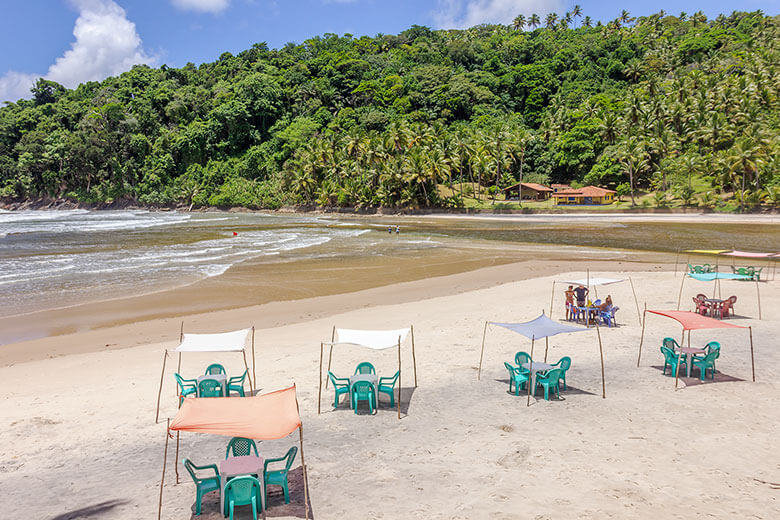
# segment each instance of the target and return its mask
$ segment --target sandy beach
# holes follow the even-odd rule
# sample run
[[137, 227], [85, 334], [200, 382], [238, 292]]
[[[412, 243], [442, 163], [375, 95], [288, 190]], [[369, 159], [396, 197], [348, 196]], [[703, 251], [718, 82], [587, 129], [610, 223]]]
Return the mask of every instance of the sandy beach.
[[[568, 355], [574, 360], [562, 400], [531, 399], [509, 395], [504, 361], [531, 349], [529, 340], [499, 328], [489, 327], [482, 379], [476, 377], [484, 321], [526, 321], [549, 309], [552, 281], [584, 277], [585, 270], [539, 262], [506, 265], [342, 294], [185, 316], [188, 332], [211, 332], [256, 326], [258, 384], [262, 393], [297, 384], [304, 434], [313, 518], [651, 518], [662, 512], [667, 518], [776, 518], [780, 513], [777, 402], [780, 356], [775, 347], [780, 328], [778, 282], [760, 283], [763, 320], [759, 320], [755, 284], [723, 281], [722, 292], [739, 297], [733, 323], [752, 327], [757, 381], [752, 383], [748, 329], [694, 331], [691, 342], [698, 346], [715, 339], [723, 345], [715, 382], [700, 383], [698, 377], [682, 379], [676, 392], [673, 378], [661, 374], [660, 342], [664, 336], [680, 337], [680, 325], [656, 315], [647, 318], [642, 363], [636, 368], [641, 326], [628, 282], [599, 288], [619, 305], [618, 328], [601, 328], [606, 368], [606, 399], [602, 399], [598, 342], [595, 332], [558, 336], [549, 341], [549, 360]], [[0, 403], [2, 455], [0, 465], [3, 516], [10, 518], [152, 518], [156, 517], [166, 423], [153, 423], [163, 351], [176, 345], [181, 319], [166, 318], [7, 345], [0, 351], [0, 375], [6, 386]], [[321, 416], [317, 414], [317, 376], [320, 342], [329, 339], [331, 327], [377, 329], [409, 326], [415, 326], [418, 387], [412, 387], [410, 350], [405, 349], [401, 421], [385, 401], [376, 416], [356, 415], [345, 405], [332, 409], [333, 390], [324, 391]], [[591, 276], [631, 278], [641, 307], [675, 309], [680, 280], [668, 265], [618, 264], [590, 264]], [[193, 518], [195, 487], [180, 465], [178, 486], [171, 447], [164, 491], [162, 519]], [[334, 352], [333, 372], [348, 376], [358, 361], [370, 360], [382, 376], [395, 372], [395, 351], [372, 352], [346, 347]], [[182, 433], [180, 455], [203, 465], [223, 459], [227, 438]], [[280, 496], [270, 497], [268, 517], [303, 518], [300, 456], [291, 473], [292, 503], [285, 507]], [[200, 374], [209, 362], [221, 362], [231, 374], [243, 370], [240, 355], [190, 355], [182, 361], [184, 377]], [[171, 370], [166, 374], [161, 417], [174, 417], [177, 407]], [[296, 436], [258, 445], [264, 457], [280, 456], [298, 440]], [[712, 284], [690, 281], [684, 288], [682, 309], [688, 309], [691, 295], [712, 292]], [[205, 500], [202, 519], [220, 519], [216, 493]], [[553, 318], [563, 317], [563, 285], [556, 285]]]

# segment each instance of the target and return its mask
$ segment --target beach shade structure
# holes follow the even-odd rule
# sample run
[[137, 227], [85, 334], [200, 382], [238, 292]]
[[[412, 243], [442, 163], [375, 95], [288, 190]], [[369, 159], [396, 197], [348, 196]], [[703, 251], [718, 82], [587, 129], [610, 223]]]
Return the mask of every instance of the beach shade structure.
[[300, 418], [295, 385], [291, 387], [265, 394], [248, 397], [233, 397], [221, 399], [207, 399], [187, 398], [172, 421], [169, 419], [166, 435], [162, 476], [160, 486], [160, 503], [158, 511], [158, 520], [161, 515], [163, 489], [165, 477], [168, 441], [172, 431], [177, 431], [176, 458], [178, 469], [178, 432], [190, 432], [247, 438], [257, 440], [274, 440], [286, 437], [298, 429], [303, 470], [305, 511], [308, 520], [309, 512], [307, 471], [304, 458], [302, 423]]
[[[484, 327], [478, 372], [478, 379], [481, 379], [481, 372], [484, 356], [486, 335], [489, 325], [494, 326], [498, 326], [510, 330], [531, 339], [531, 348], [530, 357], [533, 362], [533, 356], [535, 340], [545, 338], [546, 344], [544, 359], [546, 363], [549, 344], [549, 337], [561, 334], [580, 332], [592, 330], [588, 328], [573, 326], [555, 321], [546, 316], [543, 310], [541, 315], [531, 321], [519, 323], [486, 322]], [[601, 365], [602, 385], [602, 397], [605, 398], [605, 385], [603, 351], [599, 328], [597, 325], [595, 328], [598, 338]], [[527, 405], [530, 405], [531, 384], [528, 384], [528, 394]]]
[[[720, 295], [720, 280], [729, 280], [750, 281], [752, 276], [732, 273], [714, 272], [710, 273], [686, 273], [682, 278], [678, 295], [677, 310], [680, 310], [681, 299], [684, 285], [687, 278], [691, 278], [700, 281], [709, 282], [714, 280], [715, 284], [713, 288], [713, 299], [717, 290]], [[758, 280], [755, 280], [756, 288], [756, 293], [758, 309], [758, 318], [762, 320], [760, 292]]]
[[771, 263], [773, 268], [772, 279], [774, 279], [774, 268], [776, 264], [776, 260], [780, 258], [780, 254], [776, 253], [755, 252], [751, 252], [736, 250], [728, 252], [722, 254], [732, 257], [732, 266], [734, 266], [733, 258], [742, 258], [760, 260], [765, 260], [766, 262], [767, 272]]
[[[730, 249], [690, 249], [683, 252], [688, 253], [686, 261], [686, 265], [691, 263], [690, 262], [691, 255], [697, 255], [716, 256], [716, 271], [717, 269], [717, 256], [733, 251]], [[676, 267], [678, 262], [676, 257], [675, 264], [675, 274], [676, 272]]]
[[250, 388], [254, 390], [256, 371], [254, 340], [254, 327], [229, 332], [201, 334], [183, 333], [183, 322], [180, 334], [180, 344], [174, 349], [165, 351], [163, 361], [156, 409], [155, 424], [159, 419], [160, 402], [167, 358], [170, 352], [178, 353], [178, 365], [177, 372], [180, 372], [182, 353], [218, 353], [241, 352], [247, 373], [249, 369], [246, 355], [247, 343], [251, 341], [252, 371], [252, 377], [249, 378]]
[[[750, 351], [752, 374], [752, 380], [755, 382], [754, 352], [752, 334], [752, 328], [733, 324], [701, 315], [695, 312], [672, 310], [651, 310], [645, 309], [645, 313], [650, 313], [670, 318], [675, 320], [682, 325], [682, 334], [680, 345], [682, 347], [685, 336], [685, 332], [688, 331], [688, 347], [690, 347], [690, 333], [692, 330], [711, 329], [732, 329], [734, 328], [743, 329], [747, 328], [749, 333]], [[644, 327], [645, 320], [643, 317], [643, 324], [638, 353], [637, 367], [640, 367], [641, 356], [645, 326]], [[675, 372], [675, 389], [678, 385], [679, 373], [679, 360], [682, 354], [680, 349], [678, 356], [677, 370]]]
[[[594, 277], [591, 277], [588, 269], [585, 279], [577, 279], [553, 281], [549, 314], [552, 319], [553, 313], [553, 306], [556, 283], [575, 286], [582, 285], [590, 289], [593, 286], [595, 294], [598, 286], [610, 285], [626, 281], [626, 279], [621, 279]], [[638, 319], [641, 320], [639, 307], [637, 298], [632, 279], [631, 279], [630, 275], [627, 279], [629, 281], [635, 303]]]
[[330, 342], [321, 342], [321, 348], [318, 378], [319, 383], [318, 400], [318, 415], [321, 411], [322, 377], [323, 369], [324, 347], [329, 345], [329, 351], [327, 371], [331, 371], [332, 355], [335, 346], [351, 345], [374, 350], [383, 350], [391, 348], [397, 348], [398, 354], [398, 400], [396, 404], [398, 416], [400, 420], [401, 384], [401, 373], [402, 369], [401, 358], [401, 346], [405, 341], [407, 337], [411, 337], [411, 348], [414, 376], [414, 386], [417, 387], [416, 361], [415, 353], [414, 332], [413, 326], [401, 329], [381, 330], [338, 329], [334, 325]]

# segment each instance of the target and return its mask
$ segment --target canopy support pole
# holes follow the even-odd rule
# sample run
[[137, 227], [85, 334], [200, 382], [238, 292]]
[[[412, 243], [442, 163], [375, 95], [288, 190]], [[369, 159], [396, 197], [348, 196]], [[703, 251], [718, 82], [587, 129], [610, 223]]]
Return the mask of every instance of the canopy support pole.
[[759, 284], [758, 280], [756, 280], [756, 286], [757, 296], [759, 320], [761, 320], [762, 319], [760, 295]]
[[482, 366], [483, 358], [485, 343], [486, 332], [488, 324], [487, 320], [484, 326], [481, 350], [479, 366], [478, 371], [478, 380], [482, 379], [481, 378], [481, 370]]
[[[331, 343], [330, 345], [328, 361], [328, 370], [330, 373], [331, 369], [332, 354], [333, 348], [333, 344], [335, 340], [335, 326], [334, 324], [332, 331]], [[326, 378], [326, 389], [328, 388], [329, 384], [329, 378]]]
[[177, 372], [180, 373], [181, 373], [181, 364], [182, 356], [180, 351], [178, 354]]
[[600, 334], [600, 328], [597, 322], [596, 327], [599, 345], [601, 365], [602, 387], [602, 398], [604, 399], [606, 398], [605, 389], [605, 370], [603, 354], [603, 349], [602, 342]]
[[415, 347], [414, 334], [413, 325], [410, 325], [412, 350], [413, 364], [414, 376], [415, 388], [417, 388], [417, 379], [416, 364]]
[[642, 349], [645, 326], [647, 307], [645, 301], [644, 307], [644, 311], [642, 321], [642, 330], [640, 338], [639, 350], [637, 362], [637, 368], [640, 366], [641, 354]]
[[324, 349], [322, 341], [321, 344], [321, 351], [319, 368], [318, 377], [319, 384], [318, 397], [318, 416], [321, 412], [321, 400], [322, 382], [322, 378], [321, 376], [323, 359]]
[[156, 410], [155, 423], [156, 425], [158, 422], [161, 397], [161, 393], [163, 384], [164, 375], [165, 371], [166, 361], [168, 354], [167, 349], [164, 353], [163, 363], [162, 368], [159, 388], [158, 393]]
[[686, 278], [687, 274], [683, 274], [683, 275], [678, 296], [677, 309], [678, 310], [680, 309], [681, 295], [683, 290], [684, 282]]
[[[255, 344], [255, 328], [253, 324], [252, 329], [252, 341], [251, 345], [252, 349], [252, 361], [253, 359], [252, 373], [253, 375], [252, 380], [255, 386], [257, 381], [256, 376], [256, 367]], [[253, 389], [254, 392], [254, 388]]]
[[714, 281], [713, 292], [712, 298], [715, 299], [715, 295], [718, 287], [718, 281], [717, 277]]
[[527, 401], [527, 407], [531, 406], [530, 405], [531, 387], [532, 380], [535, 385], [535, 380], [534, 373], [535, 375], [533, 364], [533, 354], [534, 350], [535, 336], [532, 336], [531, 350], [529, 364], [529, 373]]
[[179, 473], [178, 469], [179, 451], [180, 431], [177, 430], [176, 438], [175, 461], [174, 465], [176, 478], [176, 483], [178, 486], [179, 482]]
[[552, 286], [551, 296], [550, 305], [550, 309], [549, 316], [552, 320], [553, 310], [554, 293], [555, 289], [555, 282], [553, 279]]
[[[398, 419], [400, 420], [401, 416], [400, 408], [401, 398], [401, 387], [402, 389], [401, 382], [401, 338], [399, 335], [398, 340], [398, 372], [399, 376], [398, 381], [398, 399], [396, 404], [397, 408]], [[378, 407], [378, 402], [376, 404]], [[378, 395], [378, 393], [374, 395]]]
[[546, 336], [545, 339], [545, 350], [544, 361], [546, 364], [547, 360], [549, 344], [549, 337]]
[[680, 249], [678, 247], [677, 249], [675, 258], [674, 273], [675, 278], [676, 276], [678, 266], [678, 262]]
[[[247, 374], [248, 374], [249, 370], [248, 363], [247, 364], [246, 353], [244, 349], [242, 352], [242, 356]], [[249, 376], [250, 388], [250, 389], [254, 395], [254, 389], [253, 378]], [[227, 391], [229, 394], [229, 389]]]
[[[683, 329], [680, 345], [680, 348], [678, 352], [678, 361], [676, 365], [675, 378], [675, 389], [679, 388], [678, 387], [679, 373], [679, 369], [682, 352], [682, 346], [684, 342], [685, 333], [685, 329]], [[689, 341], [690, 339], [690, 331], [689, 333]]]
[[180, 344], [183, 340], [183, 335], [184, 321], [181, 322], [180, 333]]
[[749, 329], [750, 345], [751, 358], [752, 378], [753, 382], [755, 382], [755, 374], [754, 355], [753, 342], [752, 331], [752, 327], [749, 326], [748, 329]]
[[167, 458], [168, 440], [169, 433], [170, 417], [167, 422], [167, 425], [165, 433], [165, 443], [162, 474], [160, 485], [159, 501], [158, 506], [158, 520], [162, 519], [161, 518], [161, 514], [163, 491], [164, 482], [166, 467]]
[[721, 291], [721, 283], [720, 279], [717, 280], [718, 286], [718, 297], [719, 299], [722, 298]]
[[641, 323], [642, 319], [642, 318], [640, 314], [640, 311], [636, 294], [632, 280], [630, 276], [628, 277], [632, 291], [634, 297], [637, 314], [640, 321]]
[[308, 486], [307, 469], [305, 464], [303, 443], [302, 422], [299, 426], [301, 459], [302, 464], [304, 487], [305, 515], [305, 519], [308, 520], [310, 512], [309, 511]]

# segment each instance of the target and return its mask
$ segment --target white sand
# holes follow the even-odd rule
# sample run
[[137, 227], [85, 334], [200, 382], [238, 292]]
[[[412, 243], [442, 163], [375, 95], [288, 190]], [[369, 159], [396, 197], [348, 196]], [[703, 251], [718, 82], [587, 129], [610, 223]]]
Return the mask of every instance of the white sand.
[[[712, 339], [723, 344], [717, 381], [704, 384], [684, 377], [677, 392], [672, 378], [661, 374], [660, 340], [666, 335], [681, 337], [679, 324], [660, 316], [648, 316], [641, 368], [636, 367], [640, 327], [628, 283], [599, 288], [619, 305], [619, 329], [602, 329], [608, 397], [602, 400], [597, 337], [591, 332], [552, 338], [548, 358], [573, 357], [564, 401], [547, 401], [510, 395], [502, 362], [531, 347], [527, 339], [500, 328], [489, 329], [482, 380], [475, 378], [484, 321], [526, 321], [549, 307], [552, 276], [500, 285], [456, 295], [349, 311], [325, 318], [258, 331], [258, 376], [263, 392], [298, 384], [313, 516], [320, 519], [369, 518], [780, 518], [780, 474], [778, 406], [780, 359], [778, 348], [780, 295], [777, 282], [761, 283], [763, 320], [758, 321], [754, 283], [723, 282], [723, 295], [738, 295], [736, 324], [753, 326], [757, 382], [752, 382], [747, 330], [694, 331], [692, 343], [699, 346]], [[153, 422], [162, 351], [170, 342], [24, 362], [0, 368], [3, 383], [0, 476], [1, 518], [82, 518], [63, 514], [84, 508], [100, 511], [89, 519], [156, 518], [165, 426]], [[404, 350], [402, 420], [386, 405], [374, 416], [356, 415], [344, 405], [332, 411], [332, 389], [323, 393], [322, 415], [317, 415], [317, 373], [320, 341], [329, 339], [332, 325], [354, 328], [398, 328], [414, 323], [419, 385], [412, 393], [411, 354]], [[641, 302], [652, 308], [675, 308], [680, 278], [668, 271], [631, 274]], [[194, 485], [180, 466], [181, 484], [175, 486], [171, 443], [162, 518], [190, 518], [194, 508]], [[358, 361], [370, 360], [382, 376], [395, 372], [395, 351], [371, 352], [348, 346], [334, 353], [333, 372], [348, 376]], [[180, 458], [189, 457], [200, 465], [222, 460], [227, 438], [182, 433]], [[240, 355], [192, 355], [185, 357], [182, 368], [185, 377], [200, 374], [209, 362], [222, 361], [230, 374], [243, 370]], [[299, 455], [294, 465], [292, 505], [282, 508], [279, 496], [271, 497], [269, 517], [302, 517]], [[165, 375], [162, 417], [176, 415], [172, 368]], [[295, 433], [290, 438], [260, 444], [261, 455], [280, 456], [299, 440]], [[691, 281], [683, 293], [683, 310], [696, 292], [711, 293], [713, 285]], [[203, 518], [220, 518], [215, 495], [206, 500]], [[559, 285], [553, 317], [562, 317], [562, 289]], [[543, 357], [544, 342], [536, 342], [534, 358]], [[219, 330], [219, 324], [201, 320], [204, 329]], [[593, 276], [620, 277], [619, 273], [598, 272]], [[585, 273], [571, 273], [554, 279], [582, 277]], [[79, 335], [61, 341], [78, 342]]]

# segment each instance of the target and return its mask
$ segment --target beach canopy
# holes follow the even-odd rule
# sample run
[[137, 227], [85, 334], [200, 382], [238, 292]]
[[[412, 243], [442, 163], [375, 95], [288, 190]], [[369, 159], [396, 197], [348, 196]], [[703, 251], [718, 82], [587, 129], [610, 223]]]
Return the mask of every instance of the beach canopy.
[[399, 340], [402, 344], [410, 333], [411, 328], [398, 329], [392, 330], [371, 330], [341, 329], [337, 328], [335, 331], [335, 337], [334, 341], [330, 343], [325, 343], [330, 345], [345, 344], [355, 345], [377, 350], [381, 350], [389, 348], [397, 347]]
[[583, 327], [576, 327], [554, 321], [543, 314], [533, 320], [521, 323], [510, 323], [488, 322], [491, 325], [499, 326], [520, 334], [530, 339], [539, 339], [565, 333], [570, 333], [591, 330]]
[[[411, 337], [411, 347], [414, 376], [414, 387], [417, 388], [417, 379], [414, 334], [413, 326], [400, 329], [388, 329], [370, 330], [337, 328], [333, 326], [331, 342], [321, 342], [321, 351], [318, 378], [319, 382], [318, 401], [318, 415], [321, 411], [322, 377], [324, 353], [324, 346], [328, 344], [329, 348], [327, 371], [331, 371], [333, 347], [339, 345], [350, 345], [367, 348], [373, 350], [383, 350], [391, 348], [398, 348], [398, 398], [396, 402], [398, 416], [400, 420], [401, 386], [401, 346], [405, 341], [407, 337]], [[325, 386], [328, 386], [330, 378], [326, 377]]]
[[170, 425], [170, 430], [213, 434], [262, 440], [271, 440], [283, 438], [294, 432], [301, 425], [296, 398], [296, 388], [293, 386], [286, 389], [252, 397], [206, 398], [185, 398], [181, 407]]
[[244, 350], [252, 332], [251, 328], [234, 331], [221, 333], [197, 334], [184, 334], [181, 343], [173, 350], [176, 352], [240, 352]]
[[575, 285], [591, 286], [602, 285], [606, 285], [621, 282], [625, 280], [621, 279], [603, 278], [598, 278], [594, 277], [589, 279], [571, 280], [567, 280], [559, 282], [561, 283]]
[[678, 321], [682, 326], [684, 330], [693, 330], [723, 328], [747, 328], [745, 327], [728, 322], [701, 315], [695, 312], [672, 310], [647, 310], [651, 313], [668, 317]]
[[726, 256], [730, 256], [748, 258], [768, 258], [776, 255], [773, 253], [748, 252], [736, 250], [729, 252], [723, 254]]
[[717, 255], [726, 253], [732, 250], [708, 250], [694, 249], [692, 250], [685, 250], [685, 252], [689, 253], [700, 254], [704, 254]]
[[697, 280], [702, 281], [713, 281], [719, 279], [748, 280], [752, 280], [752, 276], [734, 273], [714, 272], [709, 273], [687, 273], [688, 276]]

